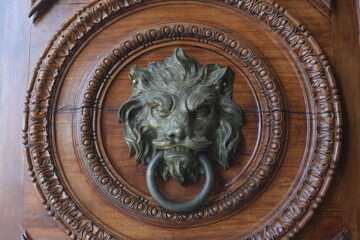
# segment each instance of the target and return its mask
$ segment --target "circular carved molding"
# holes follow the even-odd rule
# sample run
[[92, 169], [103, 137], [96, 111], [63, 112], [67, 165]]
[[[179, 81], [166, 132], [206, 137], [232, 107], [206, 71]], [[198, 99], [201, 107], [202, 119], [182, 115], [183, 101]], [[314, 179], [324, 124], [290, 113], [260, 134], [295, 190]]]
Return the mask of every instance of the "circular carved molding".
[[[80, 132], [78, 145], [82, 147], [79, 153], [85, 161], [86, 166], [92, 178], [97, 182], [97, 186], [103, 189], [108, 198], [112, 200], [114, 205], [144, 217], [153, 218], [157, 221], [163, 219], [165, 224], [178, 224], [182, 222], [194, 225], [200, 220], [218, 217], [231, 213], [237, 208], [245, 203], [258, 192], [279, 163], [286, 138], [286, 117], [284, 116], [285, 104], [281, 97], [280, 84], [270, 67], [253, 50], [239, 40], [219, 30], [204, 26], [196, 25], [190, 25], [185, 23], [180, 25], [165, 25], [153, 28], [141, 33], [136, 33], [131, 37], [122, 41], [114, 48], [106, 52], [92, 72], [91, 76], [86, 80], [87, 86], [81, 97], [80, 104], [82, 110], [77, 119], [81, 119], [79, 128]], [[120, 68], [125, 61], [132, 56], [134, 51], [138, 55], [148, 47], [166, 44], [170, 41], [180, 42], [185, 41], [199, 42], [204, 45], [215, 46], [231, 56], [237, 61], [241, 62], [249, 73], [254, 76], [255, 84], [260, 86], [257, 93], [262, 100], [263, 109], [261, 109], [265, 124], [261, 127], [264, 140], [259, 144], [264, 147], [257, 151], [257, 160], [252, 160], [258, 163], [245, 182], [233, 190], [224, 192], [219, 201], [212, 201], [198, 210], [184, 214], [169, 211], [150, 202], [148, 198], [138, 198], [136, 192], [124, 188], [123, 180], [112, 176], [117, 176], [115, 169], [108, 166], [109, 161], [102, 142], [98, 136], [102, 135], [100, 129], [94, 130], [99, 124], [97, 119], [102, 108], [100, 99], [104, 97], [106, 86], [112, 83], [117, 68]]]
[[[131, 8], [151, 1], [127, 1], [103, 0], [98, 2], [91, 2], [66, 21], [52, 39], [38, 63], [28, 89], [25, 102], [24, 133], [24, 154], [29, 172], [40, 199], [49, 213], [68, 235], [73, 239], [80, 238], [115, 239], [123, 237], [115, 235], [98, 223], [72, 199], [65, 186], [54, 160], [54, 154], [50, 137], [52, 116], [55, 94], [60, 85], [61, 77], [66, 66], [82, 43], [98, 28], [117, 16], [122, 14], [124, 9]], [[339, 98], [334, 79], [327, 60], [317, 43], [306, 29], [291, 15], [278, 4], [265, 1], [249, 0], [209, 1], [211, 2], [226, 5], [254, 18], [273, 31], [298, 61], [306, 79], [305, 84], [308, 92], [312, 111], [308, 113], [313, 122], [312, 140], [314, 144], [309, 150], [305, 174], [295, 194], [289, 199], [281, 212], [276, 214], [265, 226], [249, 235], [244, 239], [260, 239], [288, 237], [293, 237], [309, 219], [322, 200], [329, 186], [338, 160], [341, 136], [341, 122]], [[180, 28], [178, 24], [173, 31], [179, 35], [187, 33], [193, 38], [205, 33], [204, 42], [207, 38], [212, 44], [225, 44], [229, 54], [241, 54], [245, 45], [225, 34], [223, 41], [220, 33], [216, 30], [200, 31], [202, 26], [198, 26], [198, 33], [187, 25]], [[134, 38], [124, 42], [119, 52], [112, 52], [114, 59], [120, 60], [128, 55], [127, 51], [134, 48]], [[83, 108], [82, 120], [93, 121], [91, 112], [95, 101], [94, 95], [88, 99], [84, 98], [84, 102], [90, 105]], [[260, 79], [268, 81], [270, 72], [263, 75], [259, 69], [251, 69], [257, 66], [263, 66], [260, 60], [252, 66], [252, 61], [248, 62], [249, 70], [258, 75]], [[82, 121], [83, 136], [88, 138], [83, 141], [89, 141], [89, 146], [94, 143], [94, 136], [87, 136], [93, 129]], [[240, 190], [223, 202], [230, 207], [236, 205], [242, 192]], [[278, 121], [277, 116], [282, 116], [284, 109], [280, 108], [275, 111], [270, 110], [269, 114], [274, 116], [269, 124], [270, 128]], [[273, 139], [281, 145], [282, 138], [278, 139], [276, 135], [283, 134], [281, 126], [280, 131], [272, 129]], [[281, 93], [276, 99], [271, 97], [272, 92], [264, 94], [270, 103], [281, 101]], [[262, 169], [266, 174], [267, 169], [260, 168], [253, 174], [260, 180], [264, 179]], [[96, 152], [86, 152], [88, 159], [96, 161]], [[104, 72], [109, 71], [113, 64], [104, 61]], [[113, 192], [116, 186], [109, 192], [118, 197], [122, 192], [120, 184], [117, 192]], [[144, 35], [144, 41], [151, 40], [151, 31]], [[97, 84], [103, 81], [102, 72], [97, 79]], [[158, 28], [167, 36], [165, 28]], [[251, 181], [243, 186], [251, 188]], [[139, 199], [144, 204], [149, 204], [147, 200]], [[251, 55], [252, 49], [247, 53], [256, 58], [255, 54]], [[97, 92], [95, 83], [92, 90]], [[264, 155], [265, 167], [267, 159]], [[267, 85], [263, 85], [265, 92]]]

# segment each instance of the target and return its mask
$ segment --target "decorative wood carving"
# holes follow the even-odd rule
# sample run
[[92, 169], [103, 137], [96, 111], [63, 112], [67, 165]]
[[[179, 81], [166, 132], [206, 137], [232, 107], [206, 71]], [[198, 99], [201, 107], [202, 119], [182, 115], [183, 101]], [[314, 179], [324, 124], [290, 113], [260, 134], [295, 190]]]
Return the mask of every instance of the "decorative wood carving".
[[[204, 218], [212, 218], [218, 215], [229, 214], [236, 207], [249, 200], [248, 198], [258, 192], [281, 159], [282, 151], [285, 147], [286, 128], [285, 105], [282, 99], [278, 81], [269, 66], [252, 50], [242, 42], [223, 32], [204, 26], [185, 24], [183, 25], [165, 25], [150, 29], [145, 32], [136, 33], [129, 39], [125, 40], [113, 49], [109, 50], [94, 69], [91, 77], [87, 80], [88, 86], [83, 94], [81, 106], [82, 110], [81, 115], [79, 143], [83, 148], [80, 153], [87, 161], [86, 166], [99, 187], [103, 188], [109, 197], [115, 200], [114, 204], [124, 206], [135, 212], [148, 217], [162, 219], [179, 222], [180, 221], [189, 222], [198, 221]], [[97, 121], [98, 112], [102, 107], [99, 100], [107, 93], [103, 92], [114, 79], [113, 75], [126, 58], [139, 48], [167, 43], [169, 41], [181, 41], [182, 39], [198, 41], [205, 45], [212, 45], [217, 46], [227, 52], [231, 52], [234, 57], [245, 65], [250, 74], [254, 74], [256, 81], [261, 87], [258, 94], [263, 97], [264, 107], [263, 111], [266, 115], [267, 126], [263, 126], [264, 136], [269, 135], [265, 142], [261, 144], [267, 147], [258, 150], [262, 152], [256, 161], [260, 163], [252, 172], [245, 184], [233, 191], [226, 193], [226, 197], [217, 202], [205, 207], [198, 212], [191, 212], [184, 219], [182, 214], [171, 212], [171, 218], [166, 215], [169, 211], [149, 203], [149, 199], [138, 200], [135, 193], [123, 189], [124, 185], [121, 180], [113, 177], [117, 174], [107, 166], [108, 160], [105, 152], [101, 151], [103, 143], [99, 142], [100, 131], [92, 128], [99, 125]]]
[[350, 238], [347, 238], [345, 232], [342, 232], [340, 233], [333, 238], [332, 240], [347, 240]]
[[[93, 185], [114, 207], [135, 217], [156, 224], [160, 223], [170, 227], [176, 227], [179, 223], [185, 226], [189, 223], [199, 225], [228, 217], [245, 207], [260, 194], [279, 169], [288, 145], [288, 138], [295, 138], [289, 134], [289, 119], [292, 114], [298, 114], [288, 109], [290, 102], [283, 92], [283, 83], [277, 76], [276, 71], [261, 54], [248, 43], [241, 40], [241, 35], [211, 25], [184, 21], [151, 25], [118, 40], [114, 47], [105, 50], [83, 80], [84, 89], [80, 89], [79, 98], [79, 114], [74, 114], [74, 139], [69, 139], [76, 148], [84, 171]], [[214, 196], [205, 207], [198, 211], [179, 215], [163, 209], [156, 205], [151, 198], [130, 187], [117, 173], [107, 155], [101, 132], [101, 115], [104, 110], [103, 101], [122, 67], [138, 56], [151, 50], [171, 44], [200, 46], [204, 49], [215, 51], [239, 65], [239, 69], [251, 77], [254, 95], [259, 99], [260, 130], [259, 145], [253, 157], [257, 163], [246, 180]], [[55, 116], [60, 110], [57, 105], [57, 95], [66, 79], [66, 75], [69, 65], [74, 63], [77, 54], [88, 43], [98, 30], [120, 21], [122, 16], [144, 7], [155, 6], [159, 3], [174, 3], [178, 1], [103, 0], [90, 3], [68, 19], [55, 34], [38, 63], [28, 89], [25, 102], [24, 133], [24, 155], [31, 178], [41, 201], [59, 226], [73, 239], [81, 238], [114, 239], [128, 238], [108, 227], [94, 216], [77, 200], [76, 195], [69, 187], [59, 159], [54, 136]], [[327, 59], [314, 39], [299, 21], [278, 4], [269, 1], [248, 0], [188, 1], [205, 6], [217, 4], [257, 22], [260, 28], [268, 29], [274, 41], [281, 43], [288, 55], [295, 60], [300, 73], [307, 111], [298, 113], [307, 116], [309, 141], [305, 151], [301, 175], [279, 212], [273, 213], [273, 218], [241, 238], [248, 239], [266, 239], [291, 238], [302, 228], [313, 214], [324, 196], [330, 184], [338, 159], [341, 140], [342, 125], [338, 91]]]
[[32, 240], [32, 239], [29, 234], [25, 231], [22, 235], [22, 240]]
[[326, 15], [328, 17], [330, 17], [331, 8], [332, 4], [332, 0], [309, 0], [309, 2], [313, 4], [315, 7], [319, 9], [319, 11]]
[[34, 20], [35, 20], [55, 2], [55, 0], [33, 0], [32, 3], [32, 5], [29, 14], [29, 18], [33, 16], [34, 16]]

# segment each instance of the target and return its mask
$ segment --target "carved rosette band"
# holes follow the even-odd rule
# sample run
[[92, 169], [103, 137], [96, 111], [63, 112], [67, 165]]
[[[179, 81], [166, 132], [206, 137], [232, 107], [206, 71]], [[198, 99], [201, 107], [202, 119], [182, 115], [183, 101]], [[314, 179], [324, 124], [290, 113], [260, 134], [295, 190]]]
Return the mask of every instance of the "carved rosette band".
[[[23, 132], [24, 144], [24, 157], [33, 183], [41, 201], [60, 227], [73, 239], [79, 238], [84, 239], [94, 238], [99, 239], [119, 239], [121, 236], [113, 236], [99, 226], [79, 208], [68, 194], [61, 181], [55, 165], [49, 140], [49, 134], [51, 130], [49, 125], [51, 114], [50, 109], [61, 71], [64, 69], [64, 64], [72, 55], [87, 36], [107, 19], [121, 13], [124, 8], [142, 2], [133, 0], [103, 0], [97, 2], [93, 1], [66, 21], [52, 39], [38, 63], [28, 89], [25, 102], [25, 112]], [[307, 82], [312, 95], [316, 136], [312, 153], [302, 185], [287, 205], [285, 210], [278, 214], [273, 220], [246, 239], [278, 239], [284, 237], [293, 237], [303, 227], [320, 203], [328, 188], [338, 160], [341, 136], [341, 122], [339, 98], [334, 79], [326, 58], [313, 38], [296, 19], [282, 8], [279, 4], [268, 1], [250, 0], [208, 1], [214, 3], [225, 4], [257, 19], [276, 33], [295, 55], [300, 62], [303, 70], [307, 77]], [[258, 171], [259, 177], [265, 177], [266, 166]], [[273, 121], [282, 121], [279, 114], [273, 116]], [[224, 202], [231, 206], [238, 198]], [[84, 114], [88, 110], [91, 117], [91, 108], [84, 108]], [[209, 211], [217, 211], [221, 208], [217, 206]], [[121, 187], [113, 192], [120, 195]], [[256, 186], [257, 182], [251, 182], [248, 186]], [[226, 48], [230, 53], [234, 48]], [[137, 204], [138, 209], [145, 205]]]

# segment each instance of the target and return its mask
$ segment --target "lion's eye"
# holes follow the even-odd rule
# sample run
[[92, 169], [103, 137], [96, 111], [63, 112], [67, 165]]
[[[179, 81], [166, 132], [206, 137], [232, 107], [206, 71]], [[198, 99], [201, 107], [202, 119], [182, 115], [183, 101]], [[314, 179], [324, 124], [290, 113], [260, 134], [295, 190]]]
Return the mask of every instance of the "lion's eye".
[[207, 105], [206, 105], [199, 107], [194, 113], [194, 117], [197, 118], [204, 118], [208, 116], [209, 114], [210, 116], [211, 110], [211, 106]]
[[154, 108], [153, 111], [154, 115], [159, 118], [165, 118], [169, 116], [170, 115], [170, 111], [167, 110], [159, 106], [158, 106]]

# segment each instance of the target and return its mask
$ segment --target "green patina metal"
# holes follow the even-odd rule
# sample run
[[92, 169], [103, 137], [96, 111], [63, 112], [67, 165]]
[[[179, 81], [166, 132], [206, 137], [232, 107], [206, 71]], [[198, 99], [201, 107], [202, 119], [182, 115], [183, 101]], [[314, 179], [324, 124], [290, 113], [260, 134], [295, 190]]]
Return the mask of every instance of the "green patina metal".
[[187, 179], [197, 181], [200, 173], [205, 173], [203, 168], [198, 159], [200, 154], [213, 162], [218, 162], [225, 168], [229, 168], [229, 161], [234, 158], [240, 138], [239, 130], [243, 123], [242, 118], [242, 112], [239, 106], [232, 101], [232, 87], [234, 76], [233, 71], [228, 67], [222, 67], [218, 64], [209, 64], [203, 67], [195, 60], [187, 56], [182, 49], [176, 48], [172, 56], [165, 59], [163, 63], [157, 62], [152, 62], [146, 67], [133, 66], [130, 72], [130, 79], [133, 85], [133, 95], [119, 108], [119, 121], [125, 123], [124, 137], [130, 149], [130, 155], [136, 157], [136, 162], [144, 165], [151, 162], [159, 152], [163, 152], [162, 161], [157, 165], [156, 174], [162, 176], [165, 181], [171, 176], [181, 184]]

